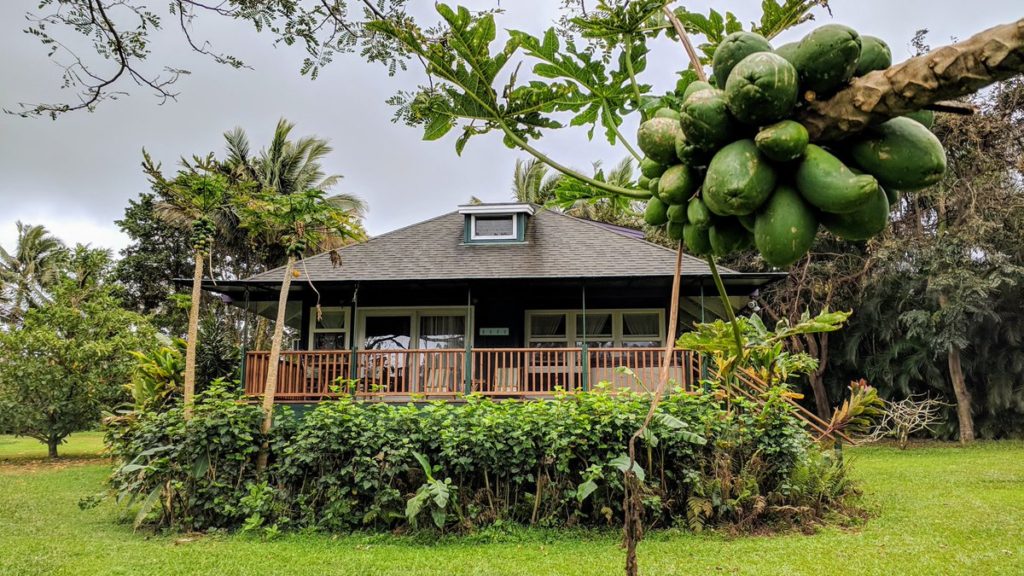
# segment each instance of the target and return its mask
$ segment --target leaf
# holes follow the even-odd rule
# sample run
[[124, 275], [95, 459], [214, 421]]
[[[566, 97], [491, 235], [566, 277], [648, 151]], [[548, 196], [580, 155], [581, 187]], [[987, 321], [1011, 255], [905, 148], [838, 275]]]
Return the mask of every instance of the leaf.
[[452, 129], [454, 125], [453, 119], [449, 116], [443, 116], [439, 115], [434, 117], [427, 123], [423, 138], [426, 142], [440, 139]]
[[702, 446], [707, 444], [707, 439], [699, 434], [690, 431], [686, 423], [671, 414], [660, 412], [655, 415], [660, 423], [676, 432], [684, 441], [694, 444]]
[[158, 502], [161, 492], [161, 487], [158, 486], [151, 491], [143, 502], [138, 512], [135, 517], [133, 524], [133, 529], [138, 529], [143, 523], [155, 504]]
[[628, 455], [620, 455], [607, 463], [625, 473], [631, 470], [641, 483], [645, 481], [645, 472], [641, 466], [636, 462], [632, 462], [632, 466], [630, 466], [630, 459]]
[[210, 465], [208, 452], [204, 451], [193, 463], [192, 470], [192, 476], [197, 479], [202, 478], [208, 470]]
[[426, 456], [414, 451], [412, 453], [415, 458], [419, 463], [424, 471], [425, 475], [429, 483], [434, 481], [432, 474], [431, 466]]
[[446, 521], [447, 515], [445, 510], [440, 508], [436, 508], [431, 510], [431, 516], [436, 527], [440, 529], [444, 528]]
[[593, 479], [588, 479], [588, 480], [578, 485], [576, 493], [577, 501], [582, 503], [589, 496], [598, 489], [598, 485]]

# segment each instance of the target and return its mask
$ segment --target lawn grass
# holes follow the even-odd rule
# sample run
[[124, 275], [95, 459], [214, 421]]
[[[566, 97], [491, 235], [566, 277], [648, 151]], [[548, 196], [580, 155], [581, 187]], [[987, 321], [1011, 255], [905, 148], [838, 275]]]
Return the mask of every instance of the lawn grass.
[[[0, 460], [15, 454], [19, 459], [0, 462], [0, 575], [189, 574], [236, 575], [397, 575], [456, 574], [603, 575], [620, 573], [623, 560], [616, 532], [571, 535], [533, 530], [488, 542], [483, 538], [446, 538], [439, 541], [391, 536], [291, 534], [267, 542], [244, 536], [177, 537], [136, 534], [118, 519], [118, 512], [110, 503], [84, 512], [77, 507], [79, 498], [99, 492], [109, 467], [104, 461], [63, 461], [53, 465], [30, 460], [22, 443], [0, 435]], [[1024, 575], [1024, 442], [996, 442], [963, 449], [950, 445], [933, 445], [902, 451], [892, 448], [859, 448], [847, 451], [865, 491], [865, 503], [875, 516], [855, 528], [828, 528], [810, 536], [794, 534], [732, 538], [717, 534], [697, 535], [674, 532], [654, 532], [640, 548], [642, 572], [649, 575], [728, 574], [771, 575]], [[97, 435], [75, 435], [64, 452], [82, 457], [97, 452]]]
[[[0, 463], [39, 461], [47, 457], [47, 446], [34, 438], [0, 435]], [[94, 459], [98, 457], [103, 449], [103, 436], [101, 432], [80, 432], [69, 437], [67, 442], [58, 447], [58, 455], [62, 458], [83, 458]]]

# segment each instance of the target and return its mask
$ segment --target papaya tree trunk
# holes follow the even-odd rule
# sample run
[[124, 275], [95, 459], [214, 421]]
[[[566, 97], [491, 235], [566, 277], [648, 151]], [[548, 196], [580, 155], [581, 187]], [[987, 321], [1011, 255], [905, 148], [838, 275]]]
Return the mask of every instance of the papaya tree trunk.
[[966, 386], [961, 364], [961, 350], [955, 345], [950, 345], [947, 355], [948, 365], [952, 384], [957, 403], [957, 411], [959, 427], [959, 435], [961, 444], [967, 444], [973, 442], [975, 438], [973, 419], [971, 412], [971, 395]]
[[[284, 275], [279, 295], [277, 312], [271, 344], [267, 376], [262, 404], [263, 418], [261, 429], [264, 435], [268, 435], [272, 428], [278, 371], [286, 316], [286, 309], [294, 262], [294, 256], [289, 256], [285, 266]], [[260, 473], [266, 468], [269, 455], [269, 439], [264, 439], [258, 457], [257, 468]]]
[[203, 274], [203, 253], [199, 250], [195, 250], [194, 254], [195, 260], [188, 328], [186, 339], [187, 343], [186, 351], [183, 395], [184, 399], [184, 416], [186, 420], [192, 416], [195, 391], [198, 326], [201, 297], [201, 285]]
[[833, 141], [863, 130], [870, 125], [951, 99], [971, 94], [986, 86], [1024, 72], [1024, 18], [1015, 22], [997, 26], [979, 33], [962, 42], [936, 49], [883, 70], [874, 71], [852, 81], [850, 85], [827, 100], [812, 102], [797, 118], [807, 128], [812, 141]]

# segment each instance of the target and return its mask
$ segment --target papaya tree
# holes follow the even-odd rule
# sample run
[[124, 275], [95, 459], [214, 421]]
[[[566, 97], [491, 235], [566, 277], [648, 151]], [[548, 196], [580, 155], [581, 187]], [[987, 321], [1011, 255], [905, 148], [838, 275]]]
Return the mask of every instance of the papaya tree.
[[159, 167], [145, 152], [143, 166], [155, 189], [159, 189], [165, 199], [156, 206], [156, 212], [164, 221], [176, 226], [191, 228], [190, 238], [193, 260], [193, 274], [186, 341], [187, 342], [184, 373], [183, 394], [185, 419], [191, 417], [196, 387], [196, 366], [201, 289], [205, 259], [209, 257], [218, 231], [218, 222], [222, 222], [228, 214], [229, 208], [230, 188], [226, 178], [215, 171], [211, 159], [195, 159], [192, 164], [188, 164], [171, 180], [164, 179]]
[[[323, 191], [312, 189], [285, 195], [271, 189], [241, 196], [237, 202], [237, 210], [242, 227], [261, 243], [276, 244], [282, 248], [286, 255], [277, 307], [262, 405], [264, 414], [262, 430], [265, 435], [272, 429], [278, 370], [285, 325], [287, 301], [292, 280], [303, 275], [295, 266], [306, 254], [323, 251], [324, 245], [339, 238], [361, 239], [362, 232], [345, 198], [327, 197]], [[259, 455], [258, 466], [261, 471], [266, 467], [270, 444], [265, 440]]]

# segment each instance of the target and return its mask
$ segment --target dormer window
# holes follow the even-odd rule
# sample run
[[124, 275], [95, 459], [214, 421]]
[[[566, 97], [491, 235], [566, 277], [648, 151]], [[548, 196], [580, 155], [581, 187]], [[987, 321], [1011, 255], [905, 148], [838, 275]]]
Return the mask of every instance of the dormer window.
[[534, 207], [528, 204], [481, 204], [461, 206], [459, 211], [465, 218], [464, 243], [469, 244], [497, 244], [513, 242], [525, 242], [525, 234], [528, 217], [534, 213]]
[[471, 222], [472, 230], [470, 240], [495, 240], [515, 238], [517, 227], [517, 214], [495, 215], [477, 215], [471, 215]]

